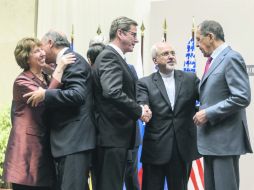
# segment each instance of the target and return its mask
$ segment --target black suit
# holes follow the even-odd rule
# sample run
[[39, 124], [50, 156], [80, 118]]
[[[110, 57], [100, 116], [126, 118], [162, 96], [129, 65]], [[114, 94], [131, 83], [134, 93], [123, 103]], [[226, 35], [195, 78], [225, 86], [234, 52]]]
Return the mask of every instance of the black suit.
[[[92, 85], [91, 70], [89, 65], [81, 55], [75, 53], [76, 60], [75, 63], [69, 65], [65, 70], [63, 74], [62, 81], [63, 84], [60, 89], [50, 89], [46, 90], [45, 98], [45, 102], [47, 109], [47, 121], [51, 131], [51, 147], [53, 156], [56, 158], [58, 170], [60, 177], [59, 181], [62, 183], [62, 188], [80, 189], [84, 190], [86, 178], [81, 176], [87, 175], [90, 162], [90, 150], [95, 148], [95, 130], [93, 112], [92, 108], [93, 104], [92, 97]], [[72, 182], [76, 178], [80, 178], [79, 182], [83, 184], [77, 184], [78, 182], [73, 186], [69, 187], [68, 181]], [[62, 180], [63, 176], [62, 175], [66, 176], [70, 175], [72, 177], [64, 178], [67, 180]], [[73, 167], [71, 170], [65, 167]], [[65, 53], [71, 52], [68, 49]], [[84, 172], [79, 176], [79, 172]]]
[[133, 147], [135, 142], [136, 120], [142, 115], [142, 109], [135, 101], [136, 92], [135, 85], [136, 80], [124, 59], [111, 46], [107, 46], [99, 55], [96, 60], [93, 69], [93, 70], [95, 105], [95, 115], [97, 126], [97, 160], [97, 182], [99, 190], [104, 189], [111, 189], [118, 190], [122, 189], [123, 184], [124, 172], [127, 160], [127, 150]]
[[[150, 189], [156, 190], [163, 187], [165, 177], [167, 177], [168, 186], [174, 190], [178, 189], [182, 190], [186, 188], [187, 182], [190, 163], [199, 156], [197, 151], [196, 128], [192, 119], [195, 113], [195, 102], [198, 97], [198, 83], [199, 81], [195, 74], [191, 73], [186, 73], [182, 71], [176, 70], [174, 71], [175, 85], [175, 97], [174, 110], [172, 110], [171, 104], [167, 94], [163, 80], [159, 72], [151, 74], [150, 76], [140, 79], [137, 84], [137, 101], [141, 104], [148, 104], [153, 114], [149, 123], [147, 123], [143, 140], [143, 146], [141, 160], [143, 164], [143, 190]], [[156, 175], [155, 178], [150, 178], [152, 175]], [[173, 175], [175, 179], [172, 178]], [[155, 183], [160, 183], [156, 185]]]
[[[126, 190], [139, 190], [140, 188], [139, 182], [138, 179], [138, 152], [139, 146], [141, 143], [141, 136], [139, 127], [139, 123], [137, 120], [136, 125], [136, 134], [134, 147], [128, 151], [128, 160], [125, 172], [125, 178], [124, 183], [125, 181]], [[129, 64], [128, 65], [133, 74], [136, 79], [137, 81], [138, 79], [138, 77], [135, 69], [133, 65]]]

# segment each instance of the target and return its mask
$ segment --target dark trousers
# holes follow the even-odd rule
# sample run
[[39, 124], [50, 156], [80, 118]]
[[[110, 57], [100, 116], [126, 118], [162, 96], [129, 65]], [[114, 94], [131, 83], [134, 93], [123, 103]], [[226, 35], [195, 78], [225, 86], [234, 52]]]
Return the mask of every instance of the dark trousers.
[[204, 156], [204, 170], [205, 186], [205, 190], [238, 190], [239, 188], [239, 160], [240, 156], [236, 155], [238, 156]]
[[96, 170], [95, 169], [96, 175], [96, 190], [123, 190], [124, 175], [127, 159], [127, 152], [128, 150], [124, 148], [113, 148], [97, 147], [97, 165], [95, 166]]
[[91, 161], [91, 156], [92, 152], [90, 151], [82, 151], [84, 152], [73, 153], [75, 154], [68, 155], [61, 157], [55, 159], [56, 164], [57, 182], [57, 190], [87, 190], [88, 188], [87, 184], [89, 169]]
[[164, 190], [164, 185], [165, 179], [166, 177], [168, 188], [168, 189], [173, 190], [187, 190], [187, 186], [191, 165], [191, 163], [185, 163], [181, 158], [177, 149], [176, 143], [174, 142], [173, 146], [172, 155], [170, 160], [168, 163], [157, 165], [153, 164], [143, 163], [143, 173], [142, 190]]
[[138, 165], [137, 167], [138, 161], [138, 155], [137, 157], [138, 151], [138, 147], [135, 148], [131, 150], [128, 150], [128, 156], [126, 168], [125, 173], [125, 185], [127, 190], [140, 190], [138, 179]]
[[15, 190], [54, 190], [49, 187], [43, 187], [37, 186], [39, 187], [35, 186], [29, 186], [18, 184], [14, 184], [13, 182], [12, 187], [12, 189]]

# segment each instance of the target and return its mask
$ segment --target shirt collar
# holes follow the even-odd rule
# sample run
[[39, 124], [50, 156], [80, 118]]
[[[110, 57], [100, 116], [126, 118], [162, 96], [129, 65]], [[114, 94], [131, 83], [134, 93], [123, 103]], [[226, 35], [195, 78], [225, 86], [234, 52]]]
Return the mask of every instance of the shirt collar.
[[109, 46], [110, 46], [117, 51], [117, 52], [125, 61], [126, 58], [124, 54], [120, 48], [119, 47], [112, 43], [110, 43]]
[[222, 44], [214, 50], [211, 56], [213, 59], [214, 61], [218, 55], [226, 48], [229, 46], [225, 43]]
[[56, 65], [58, 62], [58, 61], [63, 55], [68, 48], [69, 47], [64, 47], [63, 49], [58, 52], [56, 60]]
[[159, 72], [162, 78], [173, 78], [174, 74], [174, 70], [168, 74], [166, 74]]

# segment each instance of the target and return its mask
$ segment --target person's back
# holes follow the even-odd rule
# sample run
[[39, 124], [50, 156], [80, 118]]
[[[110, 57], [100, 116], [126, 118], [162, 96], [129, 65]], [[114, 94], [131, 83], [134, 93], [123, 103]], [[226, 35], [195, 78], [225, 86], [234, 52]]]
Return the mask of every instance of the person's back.
[[[74, 63], [70, 65], [64, 70], [61, 82], [58, 89], [46, 89], [44, 103], [47, 108], [47, 119], [51, 132], [51, 149], [56, 163], [57, 179], [58, 189], [64, 189], [83, 190], [88, 188], [87, 185], [88, 174], [91, 161], [92, 151], [95, 147], [95, 131], [93, 109], [92, 84], [91, 71], [90, 66], [82, 56], [74, 52], [73, 53], [76, 59]], [[68, 48], [69, 43], [66, 37], [55, 31], [51, 31], [44, 35], [42, 42], [47, 54], [48, 62], [55, 62], [59, 58], [72, 51]]]
[[[62, 80], [63, 85], [58, 89], [49, 89], [46, 93], [45, 103], [47, 107], [46, 117], [47, 123], [51, 129], [51, 142], [52, 152], [54, 157], [58, 157], [64, 154], [70, 154], [77, 151], [81, 151], [85, 149], [93, 149], [95, 146], [95, 132], [93, 110], [93, 103], [92, 90], [92, 86], [91, 69], [89, 65], [82, 56], [76, 53], [75, 52], [76, 62], [71, 65], [67, 67], [63, 75]], [[81, 134], [83, 134], [83, 138], [75, 138]], [[75, 77], [79, 72], [79, 79]], [[67, 92], [62, 94], [60, 91]], [[76, 95], [72, 94], [76, 91]], [[69, 96], [74, 96], [70, 99]], [[85, 124], [85, 127], [82, 126]], [[75, 128], [72, 126], [76, 126]]]

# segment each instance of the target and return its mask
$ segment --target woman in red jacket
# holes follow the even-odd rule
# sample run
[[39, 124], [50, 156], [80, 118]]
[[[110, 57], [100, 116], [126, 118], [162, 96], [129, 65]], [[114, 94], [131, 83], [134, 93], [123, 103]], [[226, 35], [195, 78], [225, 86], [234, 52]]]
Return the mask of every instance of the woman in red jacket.
[[[41, 42], [35, 38], [24, 38], [18, 42], [14, 52], [17, 64], [24, 70], [16, 79], [13, 86], [13, 95], [11, 116], [12, 126], [7, 148], [4, 166], [4, 181], [12, 183], [13, 190], [51, 190], [55, 178], [53, 160], [51, 154], [49, 140], [49, 130], [45, 125], [43, 119], [43, 113], [45, 108], [43, 104], [38, 105], [37, 107], [33, 107], [27, 103], [27, 98], [22, 97], [25, 93], [31, 92], [40, 88], [47, 88], [49, 84], [49, 76], [42, 71], [45, 66], [45, 53], [41, 46]], [[71, 56], [72, 59], [62, 61], [63, 64], [58, 64], [57, 74], [62, 76], [60, 71], [63, 71], [68, 64], [73, 62], [73, 56]]]

